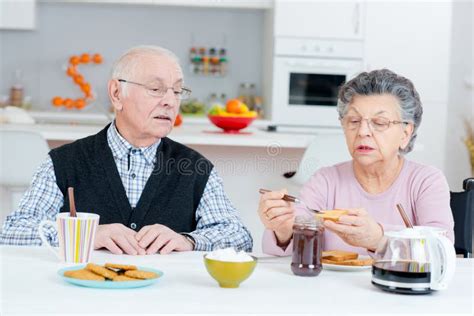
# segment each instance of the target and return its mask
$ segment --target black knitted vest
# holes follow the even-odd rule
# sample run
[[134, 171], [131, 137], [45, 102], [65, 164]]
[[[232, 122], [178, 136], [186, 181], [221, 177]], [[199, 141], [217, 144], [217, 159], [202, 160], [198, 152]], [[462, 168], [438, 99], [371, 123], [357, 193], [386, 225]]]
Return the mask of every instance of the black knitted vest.
[[98, 133], [52, 150], [49, 153], [53, 162], [57, 185], [63, 194], [64, 198], [64, 204], [60, 211], [65, 212], [69, 211], [68, 187], [74, 187], [76, 208], [78, 212], [94, 213], [100, 215], [100, 224], [121, 223], [137, 231], [144, 226], [154, 224], [162, 224], [177, 232], [190, 232], [196, 229], [195, 214], [213, 166], [211, 162], [195, 151], [168, 138], [162, 138], [156, 154], [157, 158], [154, 169], [145, 186], [136, 207], [132, 208], [129, 203], [110, 148], [107, 141], [107, 132], [109, 125]]

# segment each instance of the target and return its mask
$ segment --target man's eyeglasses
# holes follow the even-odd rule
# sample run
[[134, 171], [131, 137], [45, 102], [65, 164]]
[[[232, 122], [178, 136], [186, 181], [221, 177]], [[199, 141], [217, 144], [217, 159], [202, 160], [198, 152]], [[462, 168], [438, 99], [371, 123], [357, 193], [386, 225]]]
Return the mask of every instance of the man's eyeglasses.
[[181, 100], [184, 100], [190, 97], [192, 91], [188, 88], [183, 87], [179, 88], [167, 87], [158, 85], [154, 86], [150, 86], [140, 83], [130, 81], [122, 79], [118, 79], [119, 82], [127, 83], [142, 86], [147, 91], [148, 95], [152, 96], [153, 97], [162, 97], [166, 94], [169, 89], [172, 89], [175, 96], [177, 98]]
[[356, 116], [347, 116], [343, 118], [342, 117], [341, 121], [344, 128], [348, 130], [358, 130], [360, 127], [363, 121], [367, 120], [369, 127], [372, 131], [381, 132], [385, 131], [389, 128], [391, 124], [407, 124], [410, 122], [392, 120], [392, 121], [386, 118], [380, 117], [368, 118], [364, 118]]

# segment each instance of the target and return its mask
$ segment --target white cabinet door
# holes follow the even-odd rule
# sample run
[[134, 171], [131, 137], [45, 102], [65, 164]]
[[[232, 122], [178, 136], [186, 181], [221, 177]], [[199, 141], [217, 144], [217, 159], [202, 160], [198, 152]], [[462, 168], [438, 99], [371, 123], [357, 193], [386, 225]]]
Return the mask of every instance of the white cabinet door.
[[362, 39], [363, 27], [364, 4], [360, 1], [355, 0], [341, 1], [317, 0], [296, 1], [288, 0], [276, 0], [274, 5], [275, 13], [275, 36], [296, 37], [321, 38], [336, 39]]
[[388, 68], [412, 80], [420, 95], [422, 101], [447, 102], [449, 83], [449, 67], [451, 32], [451, 16], [452, 12], [451, 3], [447, 1], [439, 2], [410, 1], [390, 2], [381, 2], [369, 1], [366, 6], [365, 57], [367, 70], [382, 68]]
[[22, 29], [26, 30], [35, 28], [35, 4], [36, 6], [35, 0], [0, 0], [0, 29]]

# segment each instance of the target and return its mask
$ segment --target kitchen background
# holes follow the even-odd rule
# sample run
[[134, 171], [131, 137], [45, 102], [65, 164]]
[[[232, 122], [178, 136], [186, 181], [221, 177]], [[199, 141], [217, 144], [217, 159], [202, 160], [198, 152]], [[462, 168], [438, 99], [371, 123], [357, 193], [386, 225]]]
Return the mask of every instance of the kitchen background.
[[[138, 0], [75, 0], [0, 0], [0, 95], [8, 96], [11, 86], [21, 82], [25, 94], [31, 97], [32, 111], [44, 113], [100, 113], [109, 108], [105, 88], [113, 61], [132, 45], [155, 44], [171, 49], [180, 58], [187, 85], [193, 89], [193, 97], [206, 102], [211, 93], [225, 93], [228, 98], [237, 97], [240, 83], [255, 83], [256, 94], [263, 96], [264, 120], [254, 123], [255, 128], [270, 125], [282, 100], [274, 97], [275, 93], [288, 87], [277, 87], [275, 79], [275, 43], [282, 39], [295, 39], [310, 43], [324, 41], [360, 45], [361, 71], [387, 67], [411, 79], [420, 93], [424, 106], [424, 115], [415, 150], [409, 158], [438, 167], [444, 172], [453, 191], [460, 190], [464, 179], [472, 174], [468, 151], [463, 141], [466, 137], [465, 121], [474, 124], [473, 61], [473, 1], [360, 1], [216, 0]], [[211, 134], [195, 134], [196, 138], [201, 136], [203, 141], [190, 145], [217, 163], [228, 193], [254, 234], [257, 251], [262, 228], [256, 216], [259, 187], [277, 188], [286, 187], [296, 194], [299, 186], [283, 178], [281, 174], [297, 167], [304, 151], [304, 145], [291, 146], [291, 142], [302, 144], [308, 135], [291, 134], [291, 141], [264, 144], [261, 131], [241, 138], [216, 138]], [[52, 96], [78, 95], [78, 89], [64, 73], [69, 56], [84, 53], [101, 53], [105, 61], [99, 65], [79, 67], [96, 92], [99, 100], [80, 111], [54, 108], [51, 104]], [[225, 48], [229, 62], [227, 75], [220, 77], [196, 75], [190, 71], [189, 50], [194, 46]], [[211, 125], [206, 119], [195, 121], [185, 117], [181, 132], [197, 123]], [[261, 162], [278, 164], [262, 169], [257, 168]], [[342, 157], [339, 151], [334, 156]]]
[[[69, 56], [80, 54], [84, 52], [101, 54], [104, 58], [104, 62], [96, 66], [80, 66], [81, 72], [93, 86], [98, 95], [97, 105], [107, 106], [106, 84], [113, 62], [127, 49], [135, 45], [150, 44], [160, 45], [171, 50], [180, 58], [185, 74], [186, 85], [193, 88], [193, 97], [204, 100], [213, 92], [230, 96], [237, 95], [239, 83], [247, 82], [256, 84], [258, 90], [262, 81], [262, 74], [263, 10], [258, 10], [199, 8], [124, 4], [70, 3], [40, 2], [37, 6], [36, 14], [37, 18], [36, 29], [31, 31], [6, 30], [0, 31], [1, 51], [1, 69], [0, 94], [8, 94], [10, 86], [16, 83], [16, 70], [21, 69], [25, 93], [31, 96], [35, 110], [54, 110], [50, 103], [52, 96], [77, 94], [77, 88], [65, 74], [63, 67], [67, 63]], [[191, 74], [188, 58], [191, 46], [226, 48], [229, 62], [227, 75], [218, 77]], [[101, 111], [93, 106], [83, 110], [87, 111]]]

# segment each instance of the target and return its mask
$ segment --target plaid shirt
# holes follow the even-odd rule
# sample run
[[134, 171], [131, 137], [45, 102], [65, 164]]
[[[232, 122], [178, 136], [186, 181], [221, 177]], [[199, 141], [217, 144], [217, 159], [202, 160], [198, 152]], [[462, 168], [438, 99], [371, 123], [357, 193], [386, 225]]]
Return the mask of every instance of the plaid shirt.
[[[249, 232], [242, 224], [235, 209], [224, 192], [223, 183], [214, 168], [210, 175], [196, 212], [197, 227], [195, 231], [188, 233], [195, 239], [195, 250], [208, 251], [221, 248], [234, 247], [239, 250], [252, 251], [252, 239]], [[49, 219], [54, 221], [64, 202], [64, 197], [57, 185], [52, 160], [48, 154], [47, 160], [39, 168], [33, 178], [31, 185], [23, 197], [17, 210], [7, 217], [0, 235], [0, 244], [17, 245], [42, 245], [38, 233], [38, 225], [41, 220]], [[107, 132], [108, 144], [111, 150], [131, 207], [135, 207], [139, 199], [156, 161], [156, 151], [160, 141], [146, 148], [135, 148], [118, 133], [113, 122]], [[46, 238], [54, 245], [58, 245], [58, 239], [57, 232], [52, 228], [45, 226]]]

